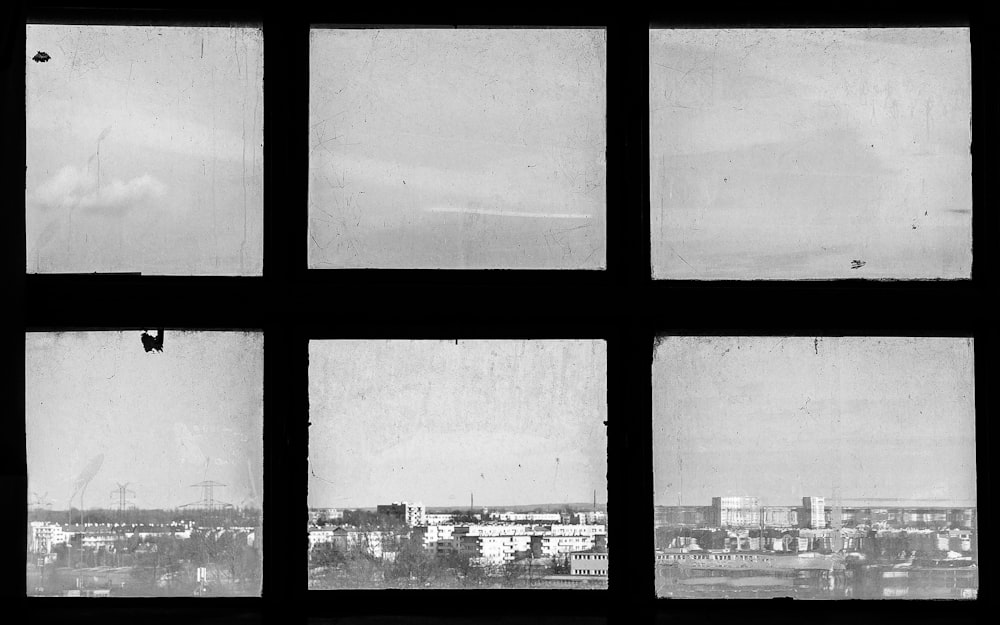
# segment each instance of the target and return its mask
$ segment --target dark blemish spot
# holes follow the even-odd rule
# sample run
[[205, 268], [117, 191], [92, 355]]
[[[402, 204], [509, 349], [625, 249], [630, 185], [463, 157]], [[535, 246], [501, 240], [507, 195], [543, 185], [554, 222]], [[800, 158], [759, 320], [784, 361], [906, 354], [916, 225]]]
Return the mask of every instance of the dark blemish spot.
[[38, 51], [36, 55], [31, 59], [36, 62], [45, 62], [49, 61], [51, 57], [47, 53], [42, 51]]
[[164, 329], [158, 327], [156, 337], [149, 335], [147, 331], [143, 331], [141, 338], [142, 343], [144, 348], [147, 353], [154, 350], [162, 353], [164, 337]]
[[814, 350], [816, 355], [818, 355], [818, 338], [814, 338]]
[[867, 264], [866, 263], [865, 261], [855, 259], [851, 261], [851, 268], [853, 269], [857, 269], [862, 267]]
[[402, 181], [404, 185], [406, 184], [405, 180]]
[[728, 178], [724, 178], [724, 182], [728, 182]]
[[928, 214], [928, 213], [926, 210], [924, 214], [926, 217]]
[[917, 224], [916, 226], [915, 224], [911, 226], [911, 229], [916, 230], [917, 228]]

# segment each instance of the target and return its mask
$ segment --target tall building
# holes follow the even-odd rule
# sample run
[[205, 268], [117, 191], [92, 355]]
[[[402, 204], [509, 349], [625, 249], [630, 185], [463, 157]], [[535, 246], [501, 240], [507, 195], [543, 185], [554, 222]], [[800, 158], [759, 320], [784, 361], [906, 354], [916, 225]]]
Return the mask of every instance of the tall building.
[[821, 529], [826, 527], [825, 502], [823, 497], [803, 497], [803, 502], [802, 506], [805, 512], [805, 520], [808, 527], [815, 529]]
[[758, 498], [746, 496], [725, 496], [721, 497], [713, 497], [712, 504], [711, 523], [717, 527], [747, 527], [759, 525], [761, 511]]
[[426, 524], [426, 508], [421, 504], [411, 504], [407, 502], [393, 502], [392, 504], [380, 505], [377, 506], [377, 514], [392, 517], [397, 519], [409, 526], [418, 526]]

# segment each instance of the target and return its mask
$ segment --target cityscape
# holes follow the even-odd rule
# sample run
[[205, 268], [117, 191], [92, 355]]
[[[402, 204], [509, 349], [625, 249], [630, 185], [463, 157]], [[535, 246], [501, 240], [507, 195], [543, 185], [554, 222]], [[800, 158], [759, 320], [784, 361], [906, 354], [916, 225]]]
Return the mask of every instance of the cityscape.
[[310, 588], [355, 588], [373, 585], [404, 588], [607, 588], [609, 551], [606, 507], [574, 505], [554, 506], [520, 506], [532, 510], [517, 512], [502, 508], [503, 512], [473, 507], [469, 509], [429, 512], [424, 505], [398, 502], [377, 506], [375, 510], [310, 509], [309, 531]]
[[333, 340], [310, 342], [309, 379], [308, 588], [312, 590], [386, 588], [431, 589], [542, 588], [607, 589], [608, 579], [606, 344], [599, 340], [415, 340], [411, 341]]
[[26, 552], [26, 593], [30, 596], [65, 597], [183, 597], [260, 596], [262, 579], [263, 389], [263, 338], [260, 333], [159, 330], [142, 331], [32, 332], [25, 337], [25, 414], [28, 485]]
[[188, 506], [169, 510], [148, 510], [131, 507], [79, 510], [75, 509], [54, 511], [46, 507], [35, 507], [29, 513], [27, 581], [27, 594], [38, 596], [103, 597], [206, 596], [258, 596], [262, 579], [262, 516], [259, 508], [209, 507]]
[[666, 336], [656, 344], [653, 368], [655, 587], [658, 598], [920, 599], [977, 599], [979, 583], [973, 364], [973, 341], [967, 338]]
[[655, 510], [657, 595], [669, 597], [710, 597], [724, 588], [727, 596], [873, 599], [884, 598], [934, 598], [975, 599], [978, 587], [977, 513], [975, 507], [856, 505], [817, 496], [803, 497], [800, 506], [762, 506], [757, 496], [719, 496], [709, 506], [657, 506]]

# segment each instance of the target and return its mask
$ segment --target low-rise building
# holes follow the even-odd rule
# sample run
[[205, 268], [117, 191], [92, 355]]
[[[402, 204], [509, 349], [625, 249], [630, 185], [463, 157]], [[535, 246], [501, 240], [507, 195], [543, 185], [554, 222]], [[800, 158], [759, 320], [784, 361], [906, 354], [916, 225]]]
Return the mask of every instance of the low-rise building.
[[505, 522], [509, 522], [560, 523], [563, 517], [558, 513], [526, 513], [504, 512], [493, 512], [489, 514], [489, 518], [494, 521]]
[[492, 566], [501, 565], [516, 560], [518, 553], [527, 554], [531, 545], [531, 537], [524, 535], [502, 535], [494, 536], [472, 535], [463, 535], [458, 540], [458, 548], [459, 552], [470, 557], [470, 563], [481, 566]]
[[390, 550], [388, 544], [393, 536], [392, 532], [380, 531], [372, 531], [350, 530], [340, 527], [331, 529], [325, 528], [309, 528], [308, 533], [309, 537], [310, 551], [320, 544], [334, 544], [345, 550], [349, 549], [362, 550], [377, 558], [383, 558]]

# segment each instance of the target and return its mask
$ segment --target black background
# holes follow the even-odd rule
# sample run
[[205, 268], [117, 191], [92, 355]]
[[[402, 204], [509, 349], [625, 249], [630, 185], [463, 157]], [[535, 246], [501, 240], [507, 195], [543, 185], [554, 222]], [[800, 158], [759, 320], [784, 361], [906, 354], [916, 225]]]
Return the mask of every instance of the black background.
[[[652, 478], [650, 364], [656, 334], [942, 335], [975, 336], [979, 514], [989, 536], [989, 427], [996, 342], [997, 259], [993, 243], [1000, 229], [987, 185], [997, 173], [987, 146], [993, 138], [992, 22], [955, 2], [929, 10], [888, 11], [869, 6], [799, 7], [660, 5], [655, 11], [614, 3], [551, 9], [528, 3], [390, 6], [371, 2], [317, 5], [190, 2], [159, 5], [34, 3], [6, 6], [2, 36], [5, 247], [3, 254], [9, 315], [4, 335], [10, 383], [0, 471], [3, 499], [3, 594], [14, 622], [218, 622], [459, 623], [542, 623], [841, 622], [852, 619], [961, 623], [976, 619], [992, 591], [992, 566], [982, 567], [979, 602], [840, 601], [836, 602], [655, 600], [653, 585]], [[972, 25], [973, 65], [974, 268], [972, 281], [652, 282], [649, 266], [647, 28], [663, 27]], [[306, 591], [307, 342], [309, 338], [380, 338], [605, 338], [609, 345], [609, 513], [616, 523], [614, 563], [608, 591]], [[308, 32], [310, 24], [590, 26], [607, 28], [607, 271], [542, 271], [306, 270]], [[23, 330], [151, 328], [171, 328], [261, 329], [265, 336], [265, 521], [263, 598], [232, 599], [115, 599], [107, 602], [24, 597], [22, 569], [26, 490], [23, 402]], [[24, 275], [24, 22], [74, 23], [263, 25], [264, 41], [264, 274], [262, 278], [65, 275]]]

